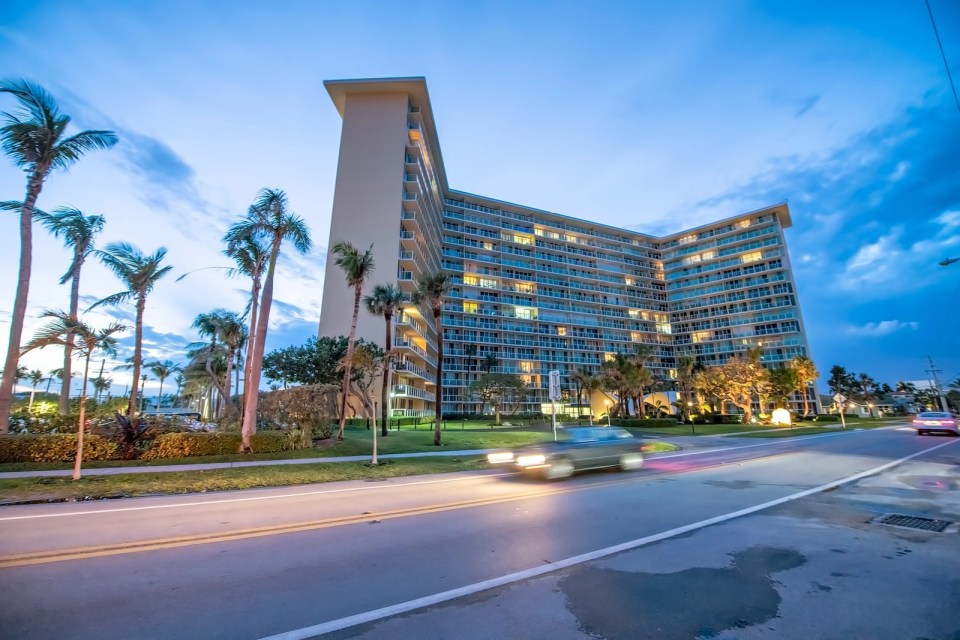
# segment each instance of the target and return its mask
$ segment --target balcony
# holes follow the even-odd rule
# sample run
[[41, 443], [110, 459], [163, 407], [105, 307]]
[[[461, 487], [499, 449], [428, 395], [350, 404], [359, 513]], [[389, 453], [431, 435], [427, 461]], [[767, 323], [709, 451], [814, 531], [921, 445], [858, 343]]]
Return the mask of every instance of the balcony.
[[391, 389], [391, 395], [395, 398], [415, 398], [431, 402], [435, 401], [436, 397], [434, 393], [427, 392], [421, 389], [407, 385], [394, 385]]

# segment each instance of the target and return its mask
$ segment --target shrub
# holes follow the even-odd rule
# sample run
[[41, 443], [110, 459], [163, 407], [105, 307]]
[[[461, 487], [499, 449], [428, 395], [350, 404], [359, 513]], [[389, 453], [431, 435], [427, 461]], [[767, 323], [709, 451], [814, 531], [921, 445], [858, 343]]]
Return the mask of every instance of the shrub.
[[634, 428], [658, 428], [675, 427], [679, 425], [675, 418], [651, 418], [647, 419], [637, 418], [617, 418], [611, 420], [611, 424], [615, 426]]
[[[18, 434], [0, 436], [0, 463], [19, 462], [66, 462], [74, 460], [77, 447], [77, 434]], [[91, 434], [84, 437], [83, 460], [106, 460], [118, 457], [117, 444], [112, 439]]]
[[[815, 417], [816, 422], [840, 422], [840, 418], [839, 414], [820, 414]], [[852, 416], [845, 416], [845, 420], [850, 420]]]
[[[188, 432], [184, 433], [169, 433], [158, 436], [143, 454], [142, 459], [156, 460], [156, 459], [235, 454], [240, 450], [242, 439], [240, 433], [225, 433]], [[252, 435], [251, 446], [254, 452], [265, 453], [285, 451], [293, 448], [290, 437], [286, 431], [268, 431]]]
[[[322, 438], [329, 438], [333, 432], [333, 426], [336, 421], [338, 385], [316, 384], [275, 391], [263, 395], [258, 406], [259, 418], [274, 428], [285, 429], [298, 429]], [[354, 423], [358, 419], [353, 419], [347, 422]], [[360, 419], [359, 424], [365, 423]]]

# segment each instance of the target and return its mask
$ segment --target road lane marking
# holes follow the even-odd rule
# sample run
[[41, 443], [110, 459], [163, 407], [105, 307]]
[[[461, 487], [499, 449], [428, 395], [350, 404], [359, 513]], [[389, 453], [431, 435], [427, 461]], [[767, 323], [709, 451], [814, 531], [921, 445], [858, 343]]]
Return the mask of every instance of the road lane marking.
[[[481, 476], [473, 475], [463, 477], [377, 485], [307, 491], [285, 494], [261, 496], [251, 496], [194, 502], [153, 505], [148, 505], [79, 511], [0, 517], [0, 522], [37, 519], [95, 515], [109, 513], [178, 508], [203, 507], [211, 505], [236, 503], [252, 501], [275, 500], [311, 496], [413, 486], [474, 480], [480, 477], [498, 477], [515, 475], [511, 473], [492, 473]], [[700, 455], [790, 443], [799, 440], [809, 440], [864, 431], [890, 430], [891, 426], [869, 430], [858, 430], [854, 429], [827, 434], [820, 434], [740, 446], [650, 456], [651, 460]]]
[[358, 625], [377, 621], [386, 618], [532, 578], [637, 548], [761, 511], [792, 501], [829, 490], [881, 472], [917, 457], [955, 443], [957, 439], [947, 442], [850, 476], [780, 498], [659, 533], [528, 569], [454, 589], [362, 613], [266, 637], [260, 640], [304, 640]]

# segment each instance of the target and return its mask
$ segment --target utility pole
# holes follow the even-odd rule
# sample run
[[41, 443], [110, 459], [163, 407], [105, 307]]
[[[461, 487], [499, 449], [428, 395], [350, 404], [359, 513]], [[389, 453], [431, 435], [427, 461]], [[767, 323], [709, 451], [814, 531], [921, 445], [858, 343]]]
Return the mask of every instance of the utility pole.
[[944, 412], [948, 411], [946, 400], [943, 396], [937, 374], [943, 371], [937, 368], [936, 368], [930, 356], [928, 354], [928, 360], [930, 365], [930, 369], [924, 370], [932, 376], [935, 390], [940, 401], [941, 407]]

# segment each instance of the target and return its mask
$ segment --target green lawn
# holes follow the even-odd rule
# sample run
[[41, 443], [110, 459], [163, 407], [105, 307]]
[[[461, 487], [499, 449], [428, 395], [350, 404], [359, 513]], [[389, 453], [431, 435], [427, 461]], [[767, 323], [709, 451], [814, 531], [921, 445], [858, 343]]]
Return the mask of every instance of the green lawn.
[[441, 457], [386, 461], [375, 467], [359, 462], [333, 464], [323, 463], [287, 466], [248, 467], [202, 471], [125, 474], [108, 476], [89, 476], [75, 482], [68, 478], [46, 478], [0, 479], [0, 505], [36, 501], [87, 500], [160, 494], [178, 494], [306, 484], [348, 480], [365, 480], [485, 469], [490, 468], [481, 456], [459, 458]]
[[[840, 423], [836, 423], [835, 426], [820, 426], [794, 429], [789, 427], [784, 427], [774, 431], [770, 431], [763, 433], [750, 433], [738, 434], [731, 437], [744, 438], [778, 438], [793, 437], [825, 433], [836, 433], [844, 430]], [[857, 422], [847, 422], [846, 430], [857, 429], [872, 429], [890, 426], [890, 421], [868, 420], [864, 420]]]

